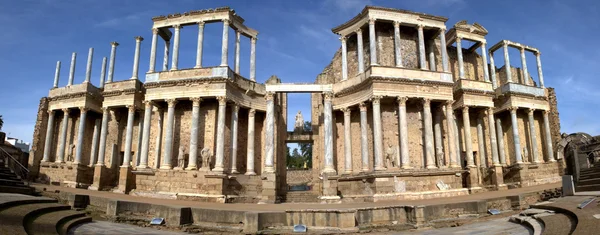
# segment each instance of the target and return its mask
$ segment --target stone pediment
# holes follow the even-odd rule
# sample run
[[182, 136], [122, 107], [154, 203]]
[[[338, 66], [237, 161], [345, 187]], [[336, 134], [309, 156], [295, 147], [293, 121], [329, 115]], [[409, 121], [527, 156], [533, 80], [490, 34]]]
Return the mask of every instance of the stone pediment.
[[457, 22], [453, 27], [460, 31], [472, 33], [484, 36], [488, 34], [488, 31], [481, 25], [477, 23], [476, 22], [472, 24], [468, 24], [466, 20], [464, 20]]

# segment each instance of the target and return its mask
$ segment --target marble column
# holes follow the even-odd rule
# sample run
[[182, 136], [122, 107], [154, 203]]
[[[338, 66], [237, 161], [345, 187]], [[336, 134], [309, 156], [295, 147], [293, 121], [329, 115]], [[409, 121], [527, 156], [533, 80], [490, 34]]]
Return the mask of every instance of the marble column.
[[200, 104], [202, 99], [198, 97], [192, 97], [191, 100], [193, 104], [192, 109], [192, 116], [190, 134], [189, 153], [188, 166], [185, 170], [198, 170], [198, 163], [197, 165], [198, 159], [198, 128], [200, 117]]
[[61, 62], [59, 61], [57, 61], [56, 65], [54, 81], [53, 86], [53, 88], [57, 88], [58, 86], [59, 81], [60, 73]]
[[343, 36], [339, 38], [341, 42], [342, 46], [341, 45], [342, 51], [342, 80], [347, 80], [348, 78], [347, 58], [347, 47], [346, 38], [347, 37]]
[[522, 68], [523, 77], [523, 81], [525, 85], [531, 85], [529, 82], [529, 75], [527, 67], [525, 51], [524, 48], [520, 48], [520, 52]]
[[221, 59], [221, 63], [220, 66], [228, 66], [228, 37], [229, 27], [230, 21], [225, 19], [221, 21], [223, 21], [222, 44]]
[[157, 119], [156, 130], [157, 128], [155, 143], [155, 148], [154, 150], [155, 154], [154, 169], [158, 169], [160, 165], [162, 146], [162, 142], [163, 124], [164, 111], [161, 107], [157, 107]]
[[218, 109], [217, 135], [216, 146], [216, 150], [215, 165], [212, 171], [216, 173], [221, 174], [225, 171], [224, 160], [225, 135], [225, 124], [226, 106], [227, 100], [225, 96], [218, 96], [217, 99], [219, 104]]
[[149, 69], [148, 73], [152, 73], [155, 72], [156, 62], [156, 53], [157, 47], [158, 31], [160, 31], [156, 28], [153, 28], [152, 31], [153, 35], [152, 36], [151, 49], [150, 56]]
[[153, 105], [151, 101], [144, 101], [145, 108], [144, 113], [143, 129], [142, 134], [143, 134], [142, 138], [141, 149], [139, 156], [141, 156], [140, 163], [137, 168], [148, 168], [148, 156], [149, 152], [150, 134], [151, 129], [152, 111]]
[[254, 150], [255, 146], [255, 118], [256, 110], [251, 108], [248, 112], [248, 125], [247, 146], [247, 167], [245, 175], [256, 175], [255, 170], [255, 155]]
[[484, 79], [486, 82], [490, 82], [488, 69], [487, 54], [486, 43], [482, 43], [481, 46], [481, 52], [483, 68], [484, 75]]
[[491, 78], [492, 86], [493, 89], [496, 89], [498, 85], [496, 81], [496, 69], [495, 64], [494, 57], [492, 52], [491, 51], [489, 55], [490, 65], [490, 69], [489, 73]]
[[540, 84], [540, 87], [542, 88], [546, 87], [544, 85], [544, 82], [542, 68], [540, 55], [542, 54], [540, 52], [536, 52], [535, 55], [536, 55], [536, 59], [538, 75]]
[[109, 83], [113, 82], [114, 74], [115, 63], [116, 57], [116, 50], [119, 43], [118, 43], [114, 41], [112, 42], [111, 43], [111, 49], [109, 67], [108, 72], [108, 76], [107, 83]]
[[362, 168], [361, 172], [368, 172], [369, 170], [369, 164], [368, 143], [368, 135], [367, 128], [368, 123], [367, 116], [367, 105], [363, 102], [359, 103], [360, 115], [361, 137], [361, 150]]
[[493, 166], [501, 166], [499, 162], [498, 149], [497, 139], [494, 115], [494, 108], [492, 107], [488, 107], [487, 110], [488, 121], [490, 136], [490, 142], [491, 146], [490, 146], [492, 154], [492, 162]]
[[99, 119], [95, 119], [92, 140], [91, 154], [90, 156], [89, 167], [93, 167], [95, 162], [96, 162], [97, 157], [99, 136], [100, 132], [101, 120]]
[[68, 82], [67, 86], [69, 86], [73, 85], [75, 73], [76, 59], [77, 52], [73, 52], [72, 55], [70, 69], [69, 75]]
[[531, 140], [531, 154], [533, 157], [533, 162], [536, 163], [540, 163], [542, 162], [539, 157], [538, 151], [537, 140], [537, 134], [535, 126], [534, 117], [534, 109], [529, 109], [527, 110], [528, 116], [528, 120], [530, 132]]
[[169, 54], [170, 52], [170, 41], [165, 41], [164, 53], [163, 60], [163, 64], [162, 71], [168, 71]]
[[53, 135], [54, 123], [55, 112], [52, 110], [48, 110], [48, 122], [45, 140], [44, 147], [43, 157], [42, 162], [49, 162], [50, 160], [50, 154], [52, 146], [52, 139]]
[[91, 80], [92, 65], [94, 49], [93, 48], [89, 48], [87, 61], [86, 68], [86, 74], [85, 81], [83, 82], [88, 82], [88, 84]]
[[173, 26], [174, 30], [173, 49], [173, 54], [171, 64], [171, 71], [174, 70], [178, 70], [178, 63], [179, 51], [180, 35], [180, 31], [182, 27], [181, 25], [175, 25]]
[[479, 167], [487, 167], [486, 154], [485, 146], [485, 142], [483, 130], [483, 120], [484, 116], [482, 115], [477, 115], [476, 126], [477, 133], [478, 149], [479, 163]]
[[62, 109], [63, 113], [63, 120], [62, 120], [58, 146], [58, 150], [57, 157], [55, 162], [58, 163], [63, 163], [64, 161], [66, 145], [67, 131], [69, 119], [69, 110], [65, 108], [66, 109]]
[[409, 97], [398, 97], [397, 99], [399, 106], [399, 116], [398, 114], [399, 122], [399, 138], [400, 142], [399, 144], [400, 148], [401, 168], [404, 169], [408, 169], [412, 168], [410, 164], [409, 156], [408, 141], [408, 129], [406, 109], [406, 103]]
[[437, 69], [435, 59], [435, 50], [434, 52], [435, 47], [435, 43], [434, 39], [430, 39], [429, 41], [428, 39], [428, 45], [426, 49], [427, 49], [428, 53], [429, 65], [430, 71], [437, 71]]
[[456, 168], [461, 166], [458, 162], [458, 155], [456, 146], [458, 141], [455, 137], [457, 130], [455, 129], [455, 125], [453, 105], [453, 101], [446, 101], [446, 123], [448, 130], [447, 130], [449, 154], [449, 164], [451, 168]]
[[424, 40], [423, 25], [418, 25], [418, 41], [419, 57], [419, 61], [420, 69], [422, 70], [426, 70], [426, 62], [425, 45]]
[[199, 21], [198, 24], [198, 36], [197, 43], [196, 60], [196, 64], [194, 68], [202, 68], [202, 64], [203, 44], [203, 37], [205, 22], [201, 21]]
[[454, 148], [456, 151], [456, 159], [457, 167], [463, 167], [463, 163], [461, 153], [460, 134], [459, 135], [460, 130], [458, 126], [458, 120], [454, 111], [452, 113], [451, 120], [454, 140], [455, 146], [454, 144]]
[[516, 162], [518, 164], [522, 164], [523, 162], [521, 151], [520, 140], [517, 119], [517, 108], [515, 107], [511, 107], [510, 109], [512, 130], [513, 134], [513, 139]]
[[358, 72], [359, 74], [364, 72], [364, 68], [363, 43], [362, 31], [360, 28], [355, 31], [357, 35], [357, 48], [358, 66]]
[[328, 173], [335, 174], [336, 172], [334, 166], [333, 139], [333, 135], [332, 112], [332, 99], [333, 93], [324, 93], [324, 109], [323, 113], [324, 117], [324, 144], [325, 150], [324, 154], [325, 158], [325, 162], [324, 166], [323, 173]]
[[255, 47], [256, 49], [256, 43], [257, 39], [258, 38], [254, 37], [250, 39], [252, 40], [251, 41], [250, 66], [250, 80], [252, 81], [256, 81], [255, 69], [256, 61], [256, 52]]
[[369, 36], [370, 56], [370, 61], [372, 66], [378, 64], [377, 61], [377, 41], [376, 37], [375, 24], [376, 20], [374, 19], [369, 19]]
[[504, 166], [506, 165], [506, 157], [505, 153], [504, 136], [501, 120], [500, 118], [496, 118], [496, 127], [498, 146], [498, 154], [499, 160], [501, 165]]
[[461, 44], [462, 38], [458, 37], [456, 39], [457, 55], [458, 63], [459, 75], [459, 79], [465, 79], [464, 63], [463, 59], [462, 48], [462, 42]]
[[426, 168], [431, 169], [438, 168], [435, 166], [434, 153], [433, 135], [432, 124], [432, 119], [431, 110], [430, 99], [423, 99], [423, 116], [424, 136], [425, 148]]
[[132, 78], [133, 80], [138, 79], [139, 64], [140, 52], [141, 42], [143, 41], [143, 37], [139, 36], [137, 36], [135, 37], [136, 43], [134, 56], [134, 60], [132, 72]]
[[136, 159], [132, 166], [138, 166], [140, 165], [141, 157], [141, 152], [143, 138], [144, 132], [143, 132], [145, 116], [144, 118], [143, 114], [145, 114], [140, 112], [138, 116], [138, 127], [137, 144], [137, 148], [135, 151], [136, 155]]
[[553, 154], [552, 138], [551, 133], [549, 121], [548, 114], [549, 111], [545, 110], [543, 112], [544, 131], [546, 150], [547, 158], [549, 162], [554, 162], [556, 161]]
[[167, 118], [166, 129], [164, 146], [163, 159], [160, 169], [164, 169], [168, 170], [172, 169], [172, 162], [173, 142], [173, 138], [174, 130], [173, 130], [175, 115], [175, 108], [177, 101], [176, 99], [168, 99], [164, 101], [168, 102]]
[[352, 139], [351, 128], [351, 109], [347, 107], [342, 109], [344, 113], [344, 149], [345, 165], [344, 169], [345, 169], [344, 173], [347, 174], [351, 174], [352, 172], [352, 144], [351, 137]]
[[86, 122], [87, 113], [88, 109], [84, 107], [80, 107], [80, 112], [79, 125], [77, 137], [76, 149], [75, 158], [73, 164], [80, 164], [82, 159], [82, 151], [83, 151], [82, 147], [84, 138]]
[[374, 149], [374, 170], [379, 171], [386, 170], [386, 167], [384, 166], [383, 145], [382, 129], [381, 118], [380, 101], [382, 97], [380, 96], [372, 96], [373, 122], [373, 129], [374, 139], [373, 137], [374, 143], [373, 147]]
[[514, 82], [512, 80], [512, 73], [511, 69], [509, 56], [508, 49], [508, 44], [504, 43], [503, 45], [503, 49], [505, 64], [505, 71], [507, 80], [507, 84], [508, 83]]
[[443, 71], [446, 72], [450, 72], [449, 67], [449, 62], [447, 50], [445, 34], [446, 29], [445, 28], [441, 28], [440, 31], [440, 44], [442, 59], [442, 63]]
[[443, 108], [445, 107], [442, 105], [438, 108], [434, 109], [435, 113], [434, 114], [434, 124], [433, 128], [434, 132], [435, 154], [435, 160], [437, 164], [438, 167], [445, 167], [444, 154], [443, 144], [442, 137], [442, 129], [441, 131]]
[[394, 21], [393, 25], [394, 27], [394, 39], [395, 57], [395, 61], [396, 67], [403, 67], [402, 61], [401, 44], [400, 24], [400, 22], [398, 21]]
[[96, 166], [104, 166], [105, 164], [105, 158], [106, 142], [108, 131], [109, 112], [108, 108], [102, 108], [103, 111], [101, 128], [100, 135], [100, 140], [98, 154], [98, 160], [96, 164]]
[[234, 65], [234, 69], [235, 73], [239, 74], [240, 72], [240, 40], [241, 34], [237, 29], [236, 31], [236, 35], [235, 48]]
[[463, 125], [464, 131], [465, 147], [467, 162], [467, 166], [470, 167], [475, 167], [474, 158], [472, 148], [472, 144], [471, 129], [469, 113], [469, 107], [465, 106], [462, 111], [463, 113]]
[[275, 173], [274, 162], [274, 114], [275, 110], [274, 109], [274, 94], [269, 92], [265, 95], [267, 109], [266, 112], [266, 120], [265, 127], [266, 131], [265, 142], [265, 150], [266, 154], [265, 159], [265, 164], [264, 162], [265, 167], [264, 172], [269, 173]]
[[131, 105], [130, 105], [126, 108], [128, 108], [128, 114], [126, 130], [126, 134], [124, 150], [124, 158], [123, 163], [121, 167], [128, 167], [130, 166], [132, 145], [133, 133], [133, 125], [135, 117], [135, 106]]
[[230, 172], [233, 174], [236, 174], [240, 172], [237, 169], [237, 160], [238, 130], [239, 105], [235, 103], [234, 102], [232, 106], [231, 119], [231, 145], [230, 149], [231, 155], [231, 168]]
[[100, 77], [100, 83], [99, 88], [104, 88], [106, 76], [106, 75], [107, 58], [103, 57]]

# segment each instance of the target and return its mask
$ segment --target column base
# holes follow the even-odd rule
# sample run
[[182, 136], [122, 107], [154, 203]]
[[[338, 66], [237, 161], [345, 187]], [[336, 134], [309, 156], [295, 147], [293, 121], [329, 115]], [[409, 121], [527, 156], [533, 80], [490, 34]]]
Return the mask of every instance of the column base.
[[233, 169], [229, 172], [232, 174], [239, 174], [240, 173], [237, 169]]
[[275, 170], [273, 166], [266, 166], [264, 171], [267, 173], [275, 173]]
[[172, 168], [170, 164], [162, 164], [159, 169], [164, 170], [171, 170]]
[[492, 183], [496, 186], [497, 190], [506, 190], [507, 188], [508, 187], [504, 184], [503, 175], [503, 170], [502, 166], [497, 166], [497, 165], [492, 168], [489, 170], [493, 171], [492, 176]]
[[273, 204], [277, 202], [278, 190], [277, 185], [277, 177], [275, 173], [264, 173], [262, 179], [262, 188], [261, 199], [259, 203], [260, 204]]
[[243, 175], [252, 176], [256, 175], [256, 174], [253, 170], [248, 172], [247, 172]]
[[176, 167], [172, 169], [174, 170], [178, 170], [179, 171], [184, 170], [184, 168], [180, 167]]
[[224, 168], [222, 167], [216, 167], [212, 169], [212, 172], [219, 174], [223, 174], [224, 172]]
[[134, 174], [133, 176], [131, 167], [127, 166], [121, 166], [119, 170], [119, 182], [116, 193], [119, 193], [128, 194], [135, 182]]
[[198, 170], [197, 166], [193, 165], [195, 166], [189, 166], [186, 168], [184, 169], [190, 171], [194, 170]]
[[403, 169], [413, 169], [413, 167], [406, 165], [400, 167]]
[[326, 167], [322, 172], [322, 173], [327, 174], [336, 174], [336, 170], [330, 167]]
[[195, 66], [193, 67], [197, 69], [199, 68], [201, 68], [203, 67], [199, 65], [197, 65]]
[[344, 171], [343, 175], [344, 174], [352, 174], [352, 170], [348, 170]]
[[455, 162], [455, 164], [451, 164], [450, 167], [451, 168], [460, 168], [461, 166], [456, 164]]
[[374, 170], [377, 171], [383, 171], [388, 169], [385, 167], [380, 166], [376, 166]]
[[547, 162], [557, 162], [557, 160], [553, 159], [552, 159]]
[[169, 71], [175, 71], [179, 69], [177, 68], [173, 68], [169, 69]]
[[467, 186], [470, 188], [475, 188], [479, 187], [479, 178], [478, 180], [479, 169], [476, 167], [468, 167], [468, 171]]
[[434, 166], [429, 165], [431, 166], [426, 166], [426, 169], [438, 169], [436, 168], [438, 167]]

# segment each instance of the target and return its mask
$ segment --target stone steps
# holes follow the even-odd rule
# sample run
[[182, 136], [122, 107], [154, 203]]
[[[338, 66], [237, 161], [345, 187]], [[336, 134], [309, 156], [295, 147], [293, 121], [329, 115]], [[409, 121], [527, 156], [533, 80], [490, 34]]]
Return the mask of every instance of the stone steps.
[[30, 223], [24, 226], [30, 228], [30, 232], [34, 234], [49, 235], [56, 235], [60, 234], [59, 231], [68, 231], [62, 227], [68, 222], [72, 220], [85, 217], [87, 215], [83, 212], [76, 211], [70, 210], [62, 210], [48, 213], [41, 215], [36, 218]]
[[35, 194], [35, 188], [25, 185], [23, 181], [13, 172], [8, 168], [1, 164], [0, 165], [0, 193], [15, 193], [31, 195]]

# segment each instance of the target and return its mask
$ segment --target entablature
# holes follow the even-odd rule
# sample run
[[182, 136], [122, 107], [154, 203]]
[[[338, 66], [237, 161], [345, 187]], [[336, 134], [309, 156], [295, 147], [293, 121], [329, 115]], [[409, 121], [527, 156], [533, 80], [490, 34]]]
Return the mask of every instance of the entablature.
[[489, 33], [486, 29], [478, 23], [468, 24], [466, 20], [462, 20], [455, 24], [454, 27], [449, 30], [446, 34], [446, 45], [449, 46], [456, 42], [458, 38], [475, 42], [475, 44], [471, 46], [468, 50], [472, 52], [481, 46], [481, 44], [486, 44], [485, 36]]
[[225, 20], [231, 21], [231, 27], [240, 32], [241, 34], [251, 38], [256, 38], [259, 32], [244, 25], [244, 19], [236, 14], [235, 11], [227, 7], [219, 7], [221, 8], [198, 10], [188, 12], [171, 14], [167, 16], [158, 16], [153, 18], [154, 23], [153, 28], [156, 29], [172, 27], [176, 25], [184, 26], [187, 25], [195, 25], [201, 22], [207, 23], [218, 22]]
[[538, 49], [533, 47], [528, 46], [520, 43], [514, 42], [507, 40], [502, 40], [500, 41], [491, 47], [490, 46], [489, 52], [492, 53], [497, 50], [501, 48], [506, 44], [507, 46], [519, 49], [523, 49], [527, 51], [533, 52], [534, 54], [538, 54], [540, 53]]

